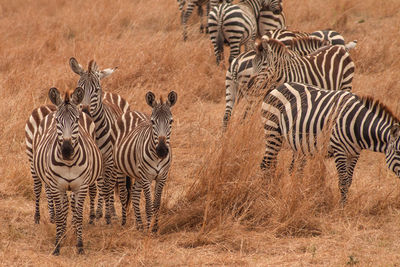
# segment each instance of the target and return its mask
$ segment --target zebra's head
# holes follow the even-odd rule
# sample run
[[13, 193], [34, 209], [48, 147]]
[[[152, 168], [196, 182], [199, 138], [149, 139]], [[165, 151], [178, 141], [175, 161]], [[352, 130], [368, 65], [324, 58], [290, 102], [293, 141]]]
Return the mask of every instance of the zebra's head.
[[182, 10], [185, 4], [186, 0], [177, 0], [179, 6], [179, 10]]
[[177, 94], [172, 90], [168, 95], [168, 100], [164, 103], [161, 97], [159, 102], [156, 101], [155, 96], [151, 91], [146, 94], [146, 101], [148, 105], [152, 107], [151, 121], [153, 134], [154, 139], [156, 147], [156, 152], [157, 156], [161, 158], [165, 158], [168, 154], [170, 149], [169, 147], [171, 130], [173, 119], [170, 109], [177, 101]]
[[271, 11], [276, 15], [277, 15], [281, 14], [283, 9], [282, 6], [282, 0], [264, 0], [263, 2], [264, 7]]
[[400, 176], [400, 126], [399, 124], [395, 124], [391, 126], [389, 136], [389, 140], [387, 148], [385, 152], [386, 161], [388, 168], [394, 172], [399, 178]]
[[100, 106], [102, 102], [102, 89], [100, 84], [100, 80], [107, 77], [115, 71], [118, 67], [112, 68], [108, 68], [100, 71], [98, 66], [94, 60], [91, 60], [88, 65], [88, 69], [86, 72], [73, 56], [70, 60], [70, 66], [73, 72], [74, 72], [80, 76], [78, 83], [78, 87], [84, 88], [84, 97], [82, 102], [82, 106], [88, 108], [90, 115], [94, 115]]
[[84, 90], [78, 86], [72, 93], [68, 91], [65, 95], [64, 101], [61, 97], [58, 89], [53, 87], [49, 91], [49, 97], [52, 103], [58, 107], [55, 113], [56, 126], [57, 136], [57, 140], [63, 159], [69, 160], [73, 157], [74, 153], [74, 149], [77, 141], [79, 128], [79, 122], [80, 112], [78, 106], [82, 101], [84, 97]]

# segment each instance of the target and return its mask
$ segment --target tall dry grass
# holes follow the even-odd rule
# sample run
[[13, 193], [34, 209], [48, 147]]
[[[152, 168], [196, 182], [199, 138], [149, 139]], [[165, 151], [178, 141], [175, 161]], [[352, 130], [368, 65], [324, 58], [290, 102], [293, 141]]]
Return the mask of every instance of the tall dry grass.
[[[350, 264], [369, 265], [389, 265], [399, 262], [399, 216], [400, 182], [386, 167], [382, 154], [363, 152], [356, 168], [347, 206], [340, 210], [336, 171], [332, 161], [320, 155], [308, 160], [303, 173], [288, 173], [292, 153], [285, 147], [279, 155], [276, 179], [268, 185], [259, 167], [264, 147], [262, 128], [259, 119], [259, 107], [254, 107], [254, 114], [242, 122], [244, 107], [236, 107], [226, 134], [222, 134], [222, 120], [225, 102], [224, 81], [225, 69], [216, 66], [211, 43], [207, 37], [198, 33], [198, 20], [194, 15], [190, 22], [188, 41], [183, 43], [176, 1], [159, 0], [83, 1], [16, 0], [0, 2], [0, 148], [0, 262], [5, 265], [191, 265], [208, 264], [231, 265], [342, 265]], [[69, 230], [59, 258], [50, 256], [55, 234], [54, 226], [49, 223], [45, 200], [41, 204], [42, 219], [39, 227], [33, 224], [34, 196], [24, 145], [24, 124], [32, 109], [47, 102], [47, 91], [52, 85], [62, 90], [75, 88], [78, 77], [69, 69], [68, 59], [73, 56], [85, 66], [92, 58], [103, 68], [119, 66], [118, 71], [101, 82], [105, 90], [118, 93], [127, 99], [133, 109], [150, 112], [144, 100], [145, 93], [151, 89], [157, 96], [173, 90], [178, 93], [178, 103], [172, 110], [175, 121], [172, 134], [173, 164], [164, 193], [159, 236], [149, 236], [135, 230], [132, 213], [125, 228], [115, 221], [111, 227], [99, 220], [94, 227], [84, 223], [84, 244], [87, 255], [76, 256], [73, 231]], [[330, 28], [342, 33], [347, 41], [358, 39], [358, 47], [350, 52], [356, 65], [354, 92], [363, 95], [371, 95], [379, 99], [398, 114], [399, 85], [397, 81], [400, 64], [398, 59], [399, 49], [400, 2], [392, 0], [380, 4], [372, 0], [304, 1], [284, 0], [284, 6], [290, 29], [309, 31]]]

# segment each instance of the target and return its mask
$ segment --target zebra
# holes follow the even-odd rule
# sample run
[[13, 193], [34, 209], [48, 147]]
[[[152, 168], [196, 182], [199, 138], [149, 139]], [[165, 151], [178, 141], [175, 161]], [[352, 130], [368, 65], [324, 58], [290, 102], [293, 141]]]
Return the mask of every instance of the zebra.
[[[37, 175], [34, 168], [33, 163], [33, 139], [36, 134], [41, 121], [49, 114], [55, 111], [56, 107], [53, 105], [47, 105], [39, 107], [33, 110], [26, 123], [25, 128], [25, 132], [26, 152], [29, 161], [31, 174], [33, 179], [34, 185], [35, 203], [35, 207], [34, 220], [37, 225], [40, 221], [40, 198], [42, 187], [42, 183], [40, 179]], [[53, 202], [49, 198], [50, 194], [49, 189], [46, 185], [45, 190], [48, 200], [48, 206], [50, 217], [50, 222], [53, 223], [54, 221], [54, 207]]]
[[[103, 156], [104, 164], [104, 175], [97, 181], [100, 193], [96, 215], [97, 218], [102, 217], [103, 207], [103, 198], [106, 202], [106, 213], [105, 218], [108, 225], [111, 221], [111, 215], [114, 209], [113, 200], [113, 192], [105, 196], [104, 193], [106, 190], [104, 183], [115, 184], [120, 174], [116, 172], [112, 156], [113, 145], [113, 141], [111, 137], [111, 131], [112, 125], [116, 122], [117, 118], [129, 110], [129, 106], [126, 100], [118, 95], [110, 93], [103, 93], [100, 83], [100, 80], [112, 74], [116, 68], [109, 68], [100, 71], [95, 61], [91, 60], [88, 65], [88, 69], [86, 72], [73, 56], [70, 60], [70, 66], [73, 72], [80, 76], [78, 86], [83, 88], [85, 92], [85, 96], [82, 102], [84, 106], [89, 107], [89, 112], [94, 121], [96, 128], [96, 142]], [[125, 186], [119, 186], [123, 218], [126, 212], [124, 203], [128, 200], [128, 192]], [[90, 196], [94, 197], [96, 193], [94, 186], [90, 191]], [[123, 220], [121, 224], [126, 224]]]
[[[161, 97], [158, 103], [153, 92], [148, 92], [145, 97], [147, 104], [153, 109], [150, 118], [140, 113], [131, 111], [124, 114], [113, 127], [113, 133], [116, 137], [115, 139], [114, 160], [119, 170], [131, 177], [135, 177], [135, 180], [132, 193], [132, 198], [137, 227], [140, 230], [143, 226], [140, 211], [140, 201], [141, 191], [144, 191], [146, 202], [146, 206], [147, 228], [150, 228], [151, 220], [154, 214], [154, 222], [152, 230], [155, 233], [158, 229], [158, 213], [161, 202], [161, 196], [163, 188], [167, 178], [172, 156], [170, 144], [170, 137], [173, 119], [170, 109], [177, 102], [177, 94], [172, 90], [168, 95], [167, 101], [165, 103]], [[156, 180], [153, 204], [151, 198], [151, 184], [153, 180]]]
[[203, 6], [206, 5], [206, 17], [208, 18], [209, 13], [210, 9], [211, 9], [219, 4], [224, 2], [229, 4], [232, 0], [223, 0], [225, 1], [217, 0], [188, 0], [186, 10], [183, 10], [184, 7], [186, 3], [186, 0], [177, 0], [177, 1], [179, 5], [179, 10], [181, 10], [181, 23], [183, 26], [183, 40], [186, 41], [187, 39], [187, 26], [186, 24], [192, 13], [196, 5], [198, 8], [198, 14], [200, 18], [200, 32], [203, 33], [205, 28], [206, 33], [208, 33], [208, 25], [204, 26], [203, 23]]
[[[232, 112], [235, 101], [239, 101], [242, 96], [247, 95], [249, 86], [246, 86], [253, 74], [253, 61], [257, 51], [251, 50], [243, 53], [233, 60], [226, 72], [226, 79], [225, 83], [226, 87], [226, 105], [223, 120], [223, 129], [226, 128]], [[306, 55], [314, 52], [321, 48], [330, 44], [329, 41], [316, 39], [317, 38], [294, 38], [295, 34], [290, 37], [286, 34], [281, 36], [282, 42], [289, 48], [300, 55]]]
[[[336, 45], [330, 46], [326, 46], [307, 56], [301, 56], [297, 53], [287, 48], [280, 40], [264, 38], [256, 47], [256, 55], [253, 60], [253, 70], [256, 75], [263, 74], [267, 69], [266, 77], [273, 73], [277, 76], [276, 83], [279, 84], [289, 81], [306, 83], [318, 86], [324, 89], [331, 90], [346, 90], [350, 91], [352, 87], [352, 80], [355, 68], [354, 63], [346, 49], [341, 46]], [[312, 40], [313, 38], [306, 38]]]
[[102, 156], [95, 142], [95, 125], [88, 115], [80, 111], [78, 106], [84, 98], [84, 90], [78, 86], [73, 92], [66, 92], [64, 99], [61, 99], [60, 92], [54, 87], [49, 90], [49, 97], [52, 103], [57, 107], [56, 110], [41, 120], [39, 128], [34, 137], [32, 144], [33, 164], [36, 175], [45, 183], [49, 190], [51, 199], [54, 203], [55, 211], [56, 235], [55, 248], [53, 252], [54, 255], [59, 255], [60, 247], [60, 242], [64, 235], [66, 230], [68, 207], [69, 206], [67, 192], [72, 190], [73, 194], [71, 205], [73, 216], [72, 222], [74, 226], [77, 238], [77, 245], [78, 253], [83, 253], [82, 224], [83, 204], [89, 188], [101, 174], [103, 170]]
[[291, 149], [305, 155], [314, 154], [323, 144], [322, 134], [329, 138], [329, 145], [334, 157], [339, 179], [339, 187], [342, 205], [346, 203], [348, 190], [352, 182], [353, 172], [361, 151], [365, 149], [377, 152], [385, 153], [386, 162], [389, 169], [400, 177], [400, 122], [386, 106], [370, 97], [359, 97], [351, 92], [343, 91], [329, 91], [310, 85], [291, 82], [282, 84], [265, 96], [262, 105], [262, 119], [264, 127], [266, 145], [261, 167], [265, 171], [269, 170], [272, 176], [276, 167], [277, 155], [284, 140], [288, 143]]
[[229, 4], [223, 4], [217, 7], [214, 7], [210, 12], [208, 20], [210, 39], [214, 47], [214, 50], [217, 66], [222, 59], [223, 53], [223, 45], [225, 41], [230, 47], [230, 51], [229, 64], [240, 52], [240, 46], [244, 43], [246, 52], [254, 48], [254, 44], [257, 34], [257, 20], [259, 17], [261, 8], [268, 5], [271, 11], [277, 14], [281, 13], [282, 7], [280, 4], [281, 0], [244, 0], [235, 5]]
[[[271, 30], [282, 29], [286, 29], [286, 17], [283, 11], [282, 10], [282, 6], [280, 6], [281, 13], [275, 12], [271, 10], [270, 6], [266, 6], [261, 9], [258, 21], [258, 36], [262, 36], [266, 33]], [[280, 5], [282, 4], [282, 1], [280, 1]]]

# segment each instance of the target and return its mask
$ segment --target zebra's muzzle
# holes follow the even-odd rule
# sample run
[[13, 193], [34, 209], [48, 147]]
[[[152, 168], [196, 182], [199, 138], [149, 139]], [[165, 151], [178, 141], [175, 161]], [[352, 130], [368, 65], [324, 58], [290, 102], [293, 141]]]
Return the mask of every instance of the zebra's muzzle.
[[165, 137], [161, 137], [160, 136], [158, 145], [156, 147], [156, 152], [157, 156], [161, 158], [165, 158], [168, 154], [169, 153], [169, 149], [166, 143], [166, 141]]
[[73, 154], [73, 148], [71, 140], [64, 140], [61, 146], [61, 151], [63, 158], [63, 159], [67, 160], [71, 159], [71, 158]]

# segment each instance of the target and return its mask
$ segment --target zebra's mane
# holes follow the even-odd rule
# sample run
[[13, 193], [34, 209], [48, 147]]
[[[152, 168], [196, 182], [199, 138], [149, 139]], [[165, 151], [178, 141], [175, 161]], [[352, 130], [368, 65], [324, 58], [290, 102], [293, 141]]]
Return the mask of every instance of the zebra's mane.
[[392, 118], [397, 122], [399, 122], [400, 121], [388, 107], [377, 99], [372, 98], [374, 97], [368, 96], [364, 96], [360, 98], [365, 107], [372, 111], [374, 113], [383, 113], [387, 116]]
[[289, 47], [293, 50], [303, 50], [302, 47], [310, 47], [310, 46], [315, 48], [316, 47], [321, 48], [330, 44], [328, 41], [322, 40], [316, 37], [309, 36], [311, 37], [301, 37], [292, 39]]

